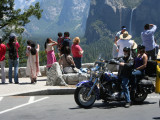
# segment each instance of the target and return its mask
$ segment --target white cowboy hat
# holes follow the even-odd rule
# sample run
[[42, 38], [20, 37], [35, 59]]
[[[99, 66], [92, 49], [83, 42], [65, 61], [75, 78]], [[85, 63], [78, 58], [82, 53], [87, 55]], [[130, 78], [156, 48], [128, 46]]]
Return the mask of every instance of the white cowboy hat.
[[133, 37], [130, 35], [129, 34], [126, 30], [124, 33], [120, 35], [120, 39], [129, 40]]

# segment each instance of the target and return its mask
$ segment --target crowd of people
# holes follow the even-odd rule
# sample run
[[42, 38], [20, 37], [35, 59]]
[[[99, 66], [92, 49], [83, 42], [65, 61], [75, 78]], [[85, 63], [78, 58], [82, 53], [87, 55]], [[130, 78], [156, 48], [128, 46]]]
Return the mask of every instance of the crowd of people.
[[[126, 107], [129, 107], [131, 102], [130, 97], [130, 92], [128, 88], [128, 85], [129, 81], [132, 81], [134, 86], [132, 90], [135, 92], [137, 77], [138, 76], [143, 76], [146, 68], [148, 59], [153, 60], [155, 61], [159, 46], [157, 45], [155, 40], [154, 38], [154, 34], [157, 28], [157, 26], [152, 24], [147, 24], [144, 26], [144, 30], [141, 34], [142, 44], [138, 45], [136, 43], [133, 39], [132, 41], [132, 36], [128, 33], [126, 27], [122, 25], [122, 30], [117, 33], [114, 41], [113, 50], [113, 58], [117, 59], [121, 59], [121, 62], [119, 64], [119, 69], [118, 74], [119, 76], [122, 80], [122, 84], [123, 90], [126, 100]], [[68, 73], [78, 72], [77, 69], [81, 69], [82, 59], [84, 50], [79, 45], [80, 41], [80, 37], [74, 37], [73, 42], [70, 38], [70, 33], [68, 32], [64, 32], [64, 36], [61, 32], [59, 32], [57, 41], [53, 41], [51, 38], [47, 38], [44, 45], [45, 50], [47, 57], [47, 64], [46, 66], [48, 70], [51, 68], [55, 61], [57, 63], [57, 59], [55, 55], [54, 46], [58, 46], [57, 47], [59, 54], [59, 60], [58, 62], [61, 67], [63, 73], [67, 74]], [[8, 50], [8, 54], [9, 58], [8, 60], [9, 66], [9, 83], [13, 83], [12, 78], [12, 69], [14, 66], [14, 83], [17, 84], [19, 83], [18, 77], [18, 73], [19, 59], [18, 50], [20, 46], [17, 40], [17, 36], [13, 33], [9, 36], [9, 41], [7, 45], [3, 44], [2, 37], [0, 37], [0, 54], [1, 76], [3, 85], [6, 81], [5, 80], [5, 70], [4, 72], [5, 64], [5, 58], [6, 50]], [[36, 83], [37, 81], [37, 76], [41, 74], [39, 68], [39, 52], [40, 48], [39, 44], [36, 45], [34, 41], [28, 40], [27, 42], [26, 53], [27, 58], [28, 56], [27, 62], [26, 75], [30, 76], [31, 82], [32, 83]]]
[[[145, 74], [145, 69], [147, 65], [147, 61], [150, 60], [156, 60], [157, 55], [158, 53], [159, 45], [157, 45], [154, 38], [154, 34], [157, 28], [157, 26], [152, 24], [147, 24], [144, 26], [144, 30], [141, 34], [142, 44], [138, 45], [136, 43], [133, 39], [132, 41], [132, 36], [128, 33], [126, 27], [124, 26], [122, 26], [122, 30], [117, 33], [115, 39], [113, 49], [113, 54], [112, 52], [113, 58], [114, 58], [120, 61], [119, 63], [119, 67], [118, 74], [119, 78], [121, 78], [122, 82], [123, 92], [125, 96], [126, 102], [126, 103], [125, 107], [129, 107], [131, 105], [130, 92], [136, 93], [136, 87], [137, 79], [141, 77]], [[128, 84], [130, 81], [132, 85], [132, 87], [131, 91], [129, 91]]]
[[[59, 61], [58, 61], [61, 67], [62, 72], [66, 74], [69, 73], [73, 73], [78, 72], [81, 67], [83, 54], [84, 51], [82, 49], [79, 44], [80, 43], [80, 39], [79, 37], [75, 37], [73, 40], [73, 44], [72, 45], [72, 41], [70, 38], [70, 33], [68, 32], [64, 32], [64, 36], [63, 37], [61, 32], [59, 32], [57, 41], [53, 41], [51, 38], [47, 38], [44, 45], [46, 56], [47, 54], [47, 63], [46, 67], [48, 68], [48, 71], [54, 63], [55, 62], [57, 62], [56, 56], [55, 55], [54, 46], [57, 46], [57, 48], [59, 52]], [[18, 77], [18, 73], [19, 59], [18, 50], [20, 46], [17, 40], [17, 36], [13, 33], [11, 33], [9, 37], [9, 41], [6, 46], [4, 43], [3, 45], [2, 37], [0, 37], [0, 59], [2, 84], [3, 84], [7, 81], [5, 79], [6, 77], [4, 69], [5, 67], [5, 55], [7, 50], [9, 58], [8, 60], [9, 68], [9, 74], [8, 72], [9, 79], [9, 83], [13, 83], [12, 78], [12, 69], [14, 66], [14, 83], [17, 84], [19, 83]], [[35, 45], [37, 44], [33, 41], [29, 40], [27, 41], [26, 54], [27, 58], [28, 56], [27, 62], [26, 75], [30, 77], [31, 81], [31, 83], [36, 83], [37, 81], [37, 76], [41, 75], [39, 68], [39, 52], [40, 48], [39, 44]], [[72, 52], [73, 58], [71, 55]]]

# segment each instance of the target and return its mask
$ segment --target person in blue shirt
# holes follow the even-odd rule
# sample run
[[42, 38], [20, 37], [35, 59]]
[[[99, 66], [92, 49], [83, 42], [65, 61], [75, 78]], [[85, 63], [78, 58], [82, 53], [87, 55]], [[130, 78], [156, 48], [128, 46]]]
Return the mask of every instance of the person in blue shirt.
[[158, 44], [155, 43], [154, 34], [157, 28], [157, 26], [153, 24], [147, 24], [144, 26], [144, 30], [141, 34], [141, 38], [144, 46], [145, 46], [145, 50], [147, 54], [148, 58], [148, 59], [155, 60], [156, 58], [156, 45]]
[[64, 32], [64, 36], [61, 50], [61, 53], [64, 54], [65, 47], [69, 46], [70, 50], [71, 49], [71, 45], [72, 45], [70, 37], [70, 33], [68, 32]]

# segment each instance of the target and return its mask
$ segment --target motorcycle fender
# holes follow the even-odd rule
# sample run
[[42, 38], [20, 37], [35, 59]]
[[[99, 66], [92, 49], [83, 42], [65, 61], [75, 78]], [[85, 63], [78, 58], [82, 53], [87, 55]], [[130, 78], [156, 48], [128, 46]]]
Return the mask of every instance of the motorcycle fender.
[[87, 87], [92, 87], [93, 83], [92, 81], [85, 80], [80, 82], [75, 86], [78, 87], [84, 86]]
[[[93, 86], [93, 82], [91, 81], [85, 80], [80, 82], [75, 86], [79, 87], [83, 87], [84, 86], [90, 88]], [[96, 94], [96, 99], [99, 100], [100, 98], [100, 94], [99, 90], [97, 86], [96, 87], [95, 85], [94, 90]]]

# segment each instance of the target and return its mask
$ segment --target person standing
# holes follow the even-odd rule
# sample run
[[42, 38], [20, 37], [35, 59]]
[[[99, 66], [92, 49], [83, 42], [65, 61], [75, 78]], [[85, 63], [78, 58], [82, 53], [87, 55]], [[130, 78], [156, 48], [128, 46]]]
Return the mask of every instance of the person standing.
[[56, 63], [56, 59], [53, 46], [57, 45], [57, 42], [53, 41], [51, 38], [47, 38], [46, 42], [45, 43], [45, 48], [47, 55], [47, 68], [50, 68], [55, 61]]
[[112, 58], [117, 58], [118, 56], [118, 49], [117, 42], [120, 38], [120, 35], [124, 33], [126, 31], [126, 27], [124, 26], [122, 26], [121, 29], [121, 31], [117, 32], [115, 38], [112, 50]]
[[115, 37], [115, 41], [113, 42], [116, 42], [120, 39], [120, 35], [124, 33], [126, 31], [126, 27], [124, 26], [122, 26], [121, 29], [121, 31], [117, 32], [117, 33]]
[[62, 33], [60, 31], [58, 34], [57, 44], [58, 42], [57, 47], [60, 54], [61, 56], [61, 49], [63, 41]]
[[6, 48], [5, 44], [2, 43], [2, 38], [0, 35], [0, 59], [1, 73], [1, 80], [3, 85], [5, 82], [5, 70], [4, 72], [5, 64], [5, 58]]
[[64, 36], [62, 45], [61, 49], [61, 53], [64, 54], [65, 50], [65, 47], [69, 46], [70, 50], [71, 48], [71, 40], [69, 36], [70, 36], [70, 33], [68, 32], [64, 32]]
[[117, 58], [118, 56], [118, 48], [117, 43], [115, 43], [113, 44], [112, 53], [112, 58]]
[[133, 48], [134, 45], [134, 41], [130, 39], [132, 38], [131, 34], [130, 36], [126, 30], [124, 33], [120, 35], [120, 40], [117, 41], [117, 45], [119, 50], [118, 55], [118, 57], [120, 57], [124, 56], [123, 49], [125, 47]]
[[80, 69], [81, 68], [82, 60], [83, 52], [84, 52], [80, 46], [79, 44], [80, 42], [80, 38], [79, 37], [75, 37], [73, 40], [73, 44], [71, 48], [72, 53], [73, 57], [73, 59], [77, 68]]
[[9, 65], [9, 76], [8, 74], [9, 78], [9, 83], [12, 83], [12, 68], [14, 65], [14, 80], [15, 84], [18, 84], [19, 82], [18, 77], [18, 73], [19, 59], [18, 50], [20, 46], [17, 40], [17, 36], [13, 33], [12, 32], [9, 38], [9, 44], [8, 42], [7, 47], [9, 51], [9, 61], [8, 59]]
[[157, 28], [157, 26], [153, 24], [147, 24], [144, 26], [144, 30], [141, 34], [141, 38], [144, 46], [145, 46], [145, 50], [147, 54], [149, 60], [150, 59], [155, 60], [156, 58], [156, 45], [154, 37], [154, 34]]
[[26, 75], [30, 76], [31, 82], [31, 84], [34, 83], [38, 82], [37, 81], [37, 76], [40, 76], [41, 74], [39, 68], [39, 57], [38, 53], [39, 51], [39, 44], [37, 44], [37, 50], [36, 47], [35, 49], [36, 45], [33, 41], [31, 44], [31, 48], [27, 54], [28, 57], [27, 62]]

